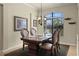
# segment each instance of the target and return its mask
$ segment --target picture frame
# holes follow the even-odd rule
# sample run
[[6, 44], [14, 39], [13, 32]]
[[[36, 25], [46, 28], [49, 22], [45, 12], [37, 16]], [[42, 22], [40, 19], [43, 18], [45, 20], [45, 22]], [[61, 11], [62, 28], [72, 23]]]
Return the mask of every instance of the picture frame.
[[21, 31], [24, 27], [26, 29], [27, 28], [28, 30], [28, 19], [26, 18], [21, 17], [17, 16], [14, 16], [14, 31]]
[[37, 20], [33, 20], [33, 27], [37, 27]]

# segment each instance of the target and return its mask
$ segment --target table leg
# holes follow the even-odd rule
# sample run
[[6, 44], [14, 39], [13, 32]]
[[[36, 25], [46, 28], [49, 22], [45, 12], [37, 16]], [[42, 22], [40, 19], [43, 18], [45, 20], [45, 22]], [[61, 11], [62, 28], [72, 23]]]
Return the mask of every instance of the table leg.
[[38, 45], [33, 44], [29, 44], [28, 49], [29, 47], [29, 54], [32, 55], [38, 55], [39, 49]]

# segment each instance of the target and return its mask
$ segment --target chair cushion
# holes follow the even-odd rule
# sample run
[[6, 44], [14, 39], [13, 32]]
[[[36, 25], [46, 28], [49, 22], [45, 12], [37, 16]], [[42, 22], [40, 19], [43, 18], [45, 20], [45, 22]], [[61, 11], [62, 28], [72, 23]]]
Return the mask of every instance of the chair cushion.
[[51, 43], [45, 43], [42, 45], [39, 46], [44, 49], [49, 50], [51, 49], [52, 45]]
[[29, 36], [29, 32], [27, 30], [23, 29], [22, 31], [21, 29], [21, 34], [22, 38], [28, 38]]

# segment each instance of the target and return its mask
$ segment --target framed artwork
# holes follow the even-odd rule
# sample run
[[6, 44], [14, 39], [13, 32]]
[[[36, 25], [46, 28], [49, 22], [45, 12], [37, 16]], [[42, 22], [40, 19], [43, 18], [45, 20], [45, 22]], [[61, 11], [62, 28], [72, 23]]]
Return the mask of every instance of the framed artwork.
[[23, 29], [23, 28], [27, 28], [28, 30], [28, 19], [26, 18], [15, 16], [14, 17], [14, 31], [19, 31]]
[[33, 27], [37, 27], [37, 20], [33, 20]]

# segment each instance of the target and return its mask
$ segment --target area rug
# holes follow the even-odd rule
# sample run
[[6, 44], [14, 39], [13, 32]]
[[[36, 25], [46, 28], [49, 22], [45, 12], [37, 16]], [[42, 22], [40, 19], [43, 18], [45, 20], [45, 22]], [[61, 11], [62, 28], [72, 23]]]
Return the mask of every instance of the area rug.
[[[4, 56], [31, 56], [31, 55], [28, 55], [28, 48], [27, 47], [24, 49], [24, 52], [22, 48], [19, 49], [9, 53]], [[62, 45], [62, 44], [60, 45], [60, 53], [58, 53], [57, 55], [54, 56], [67, 56], [68, 50], [69, 50], [69, 45]], [[41, 53], [41, 51], [39, 52], [39, 55], [36, 56], [51, 56], [49, 53]], [[53, 55], [52, 56], [53, 56]]]

